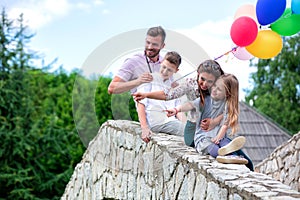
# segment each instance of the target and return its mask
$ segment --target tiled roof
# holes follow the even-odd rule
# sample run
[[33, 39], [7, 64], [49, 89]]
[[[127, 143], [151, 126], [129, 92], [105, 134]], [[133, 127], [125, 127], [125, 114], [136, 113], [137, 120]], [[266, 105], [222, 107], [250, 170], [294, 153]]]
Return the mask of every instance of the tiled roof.
[[254, 165], [259, 163], [270, 155], [277, 147], [281, 145], [285, 142], [292, 137], [289, 133], [266, 117], [259, 113], [253, 108], [249, 106], [244, 102], [240, 102], [240, 111], [239, 122], [240, 128], [237, 135], [241, 135], [246, 137], [246, 143], [244, 147], [243, 146], [243, 151], [250, 157]]

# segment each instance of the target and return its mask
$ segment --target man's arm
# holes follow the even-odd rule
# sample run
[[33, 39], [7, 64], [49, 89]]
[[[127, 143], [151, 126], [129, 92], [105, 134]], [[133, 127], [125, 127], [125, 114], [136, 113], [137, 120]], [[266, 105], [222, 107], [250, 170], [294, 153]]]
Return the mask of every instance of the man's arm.
[[118, 94], [129, 91], [131, 89], [138, 86], [139, 84], [138, 79], [137, 79], [130, 81], [125, 82], [124, 80], [117, 76], [115, 76], [111, 82], [108, 88], [108, 93], [111, 94]]
[[152, 81], [153, 79], [152, 75], [149, 73], [143, 73], [139, 78], [129, 81], [125, 81], [119, 77], [117, 76], [114, 77], [110, 84], [108, 88], [108, 93], [111, 94], [118, 94], [129, 91], [130, 90], [138, 86], [143, 83], [147, 83]]

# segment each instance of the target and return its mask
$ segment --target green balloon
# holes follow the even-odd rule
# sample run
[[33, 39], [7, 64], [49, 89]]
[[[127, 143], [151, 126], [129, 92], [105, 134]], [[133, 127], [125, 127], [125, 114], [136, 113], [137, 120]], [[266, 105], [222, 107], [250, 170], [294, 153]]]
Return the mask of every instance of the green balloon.
[[291, 8], [286, 8], [286, 9], [280, 18], [273, 23], [272, 23], [270, 27], [275, 33], [276, 31], [279, 35], [286, 36], [290, 36], [295, 34], [299, 32], [300, 30], [300, 14], [293, 14]]

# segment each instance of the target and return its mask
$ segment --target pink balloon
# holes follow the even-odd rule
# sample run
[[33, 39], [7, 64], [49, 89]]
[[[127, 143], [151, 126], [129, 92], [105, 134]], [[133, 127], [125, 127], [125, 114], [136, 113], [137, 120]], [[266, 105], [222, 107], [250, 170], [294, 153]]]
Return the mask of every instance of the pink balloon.
[[243, 16], [247, 16], [253, 19], [258, 24], [257, 18], [256, 15], [256, 10], [254, 5], [250, 4], [245, 4], [238, 8], [238, 9], [235, 14], [234, 19], [236, 19]]
[[247, 51], [245, 47], [237, 47], [236, 50], [232, 51], [233, 55], [237, 58], [241, 60], [249, 60], [254, 57], [254, 56]]
[[233, 23], [231, 27], [230, 33], [232, 41], [238, 46], [240, 46], [242, 47], [250, 45], [256, 38], [258, 33], [258, 28], [256, 22], [251, 18], [247, 16], [244, 16], [237, 18]]

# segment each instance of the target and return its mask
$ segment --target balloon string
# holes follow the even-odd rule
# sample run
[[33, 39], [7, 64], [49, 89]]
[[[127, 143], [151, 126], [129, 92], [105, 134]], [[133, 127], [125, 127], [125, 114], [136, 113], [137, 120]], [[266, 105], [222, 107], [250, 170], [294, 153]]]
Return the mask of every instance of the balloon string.
[[[225, 53], [213, 59], [215, 60], [219, 59], [225, 55], [227, 55], [232, 52], [237, 51], [235, 50], [239, 47], [238, 46], [234, 47], [229, 51], [228, 51]], [[197, 71], [198, 70], [195, 70], [191, 72], [173, 81], [174, 82], [175, 82], [182, 79], [183, 78]]]
[[237, 46], [233, 48], [229, 51], [228, 51], [225, 53], [213, 59], [216, 60], [217, 60], [225, 55], [227, 55], [232, 52], [235, 51], [237, 51], [235, 50], [239, 47]]
[[182, 79], [183, 78], [197, 71], [198, 70], [193, 70], [193, 71], [175, 80], [172, 82], [175, 82]]

